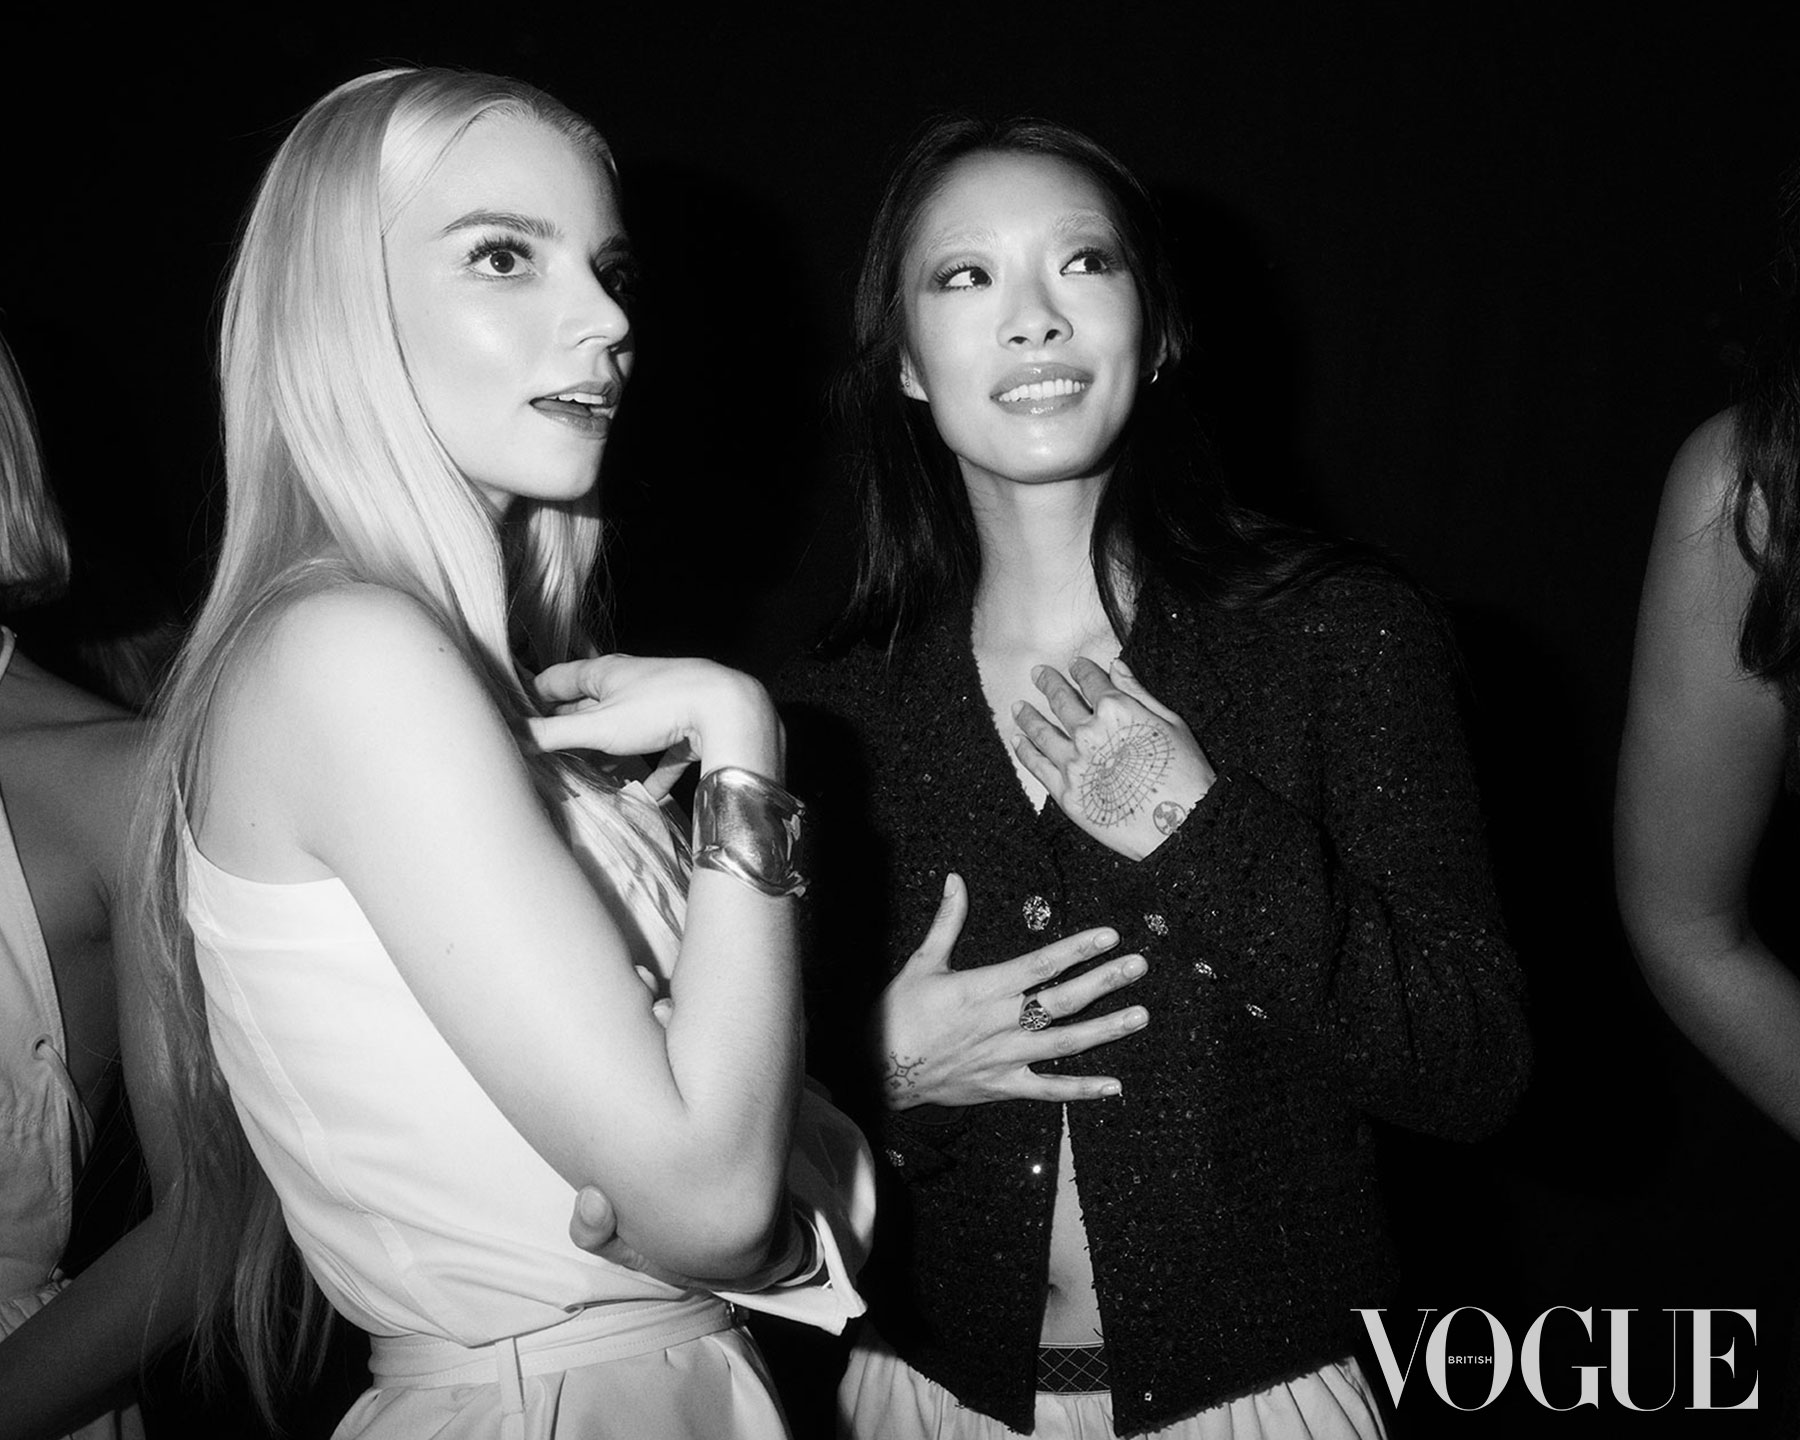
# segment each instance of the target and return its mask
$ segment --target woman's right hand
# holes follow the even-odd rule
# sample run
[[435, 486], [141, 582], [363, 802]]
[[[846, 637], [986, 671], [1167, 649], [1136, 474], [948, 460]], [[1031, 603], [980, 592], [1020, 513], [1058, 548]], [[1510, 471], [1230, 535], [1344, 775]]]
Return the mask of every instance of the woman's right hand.
[[948, 960], [967, 914], [967, 892], [960, 875], [947, 876], [943, 901], [923, 942], [881, 995], [874, 1020], [887, 1106], [898, 1111], [924, 1104], [963, 1106], [1001, 1099], [1029, 1099], [1064, 1102], [1119, 1095], [1121, 1084], [1113, 1077], [1046, 1075], [1031, 1070], [1032, 1063], [1081, 1053], [1144, 1028], [1149, 1016], [1142, 1007], [1131, 1007], [1090, 1020], [1027, 1031], [1020, 1022], [1029, 998], [1055, 1021], [1074, 1015], [1145, 974], [1148, 963], [1139, 955], [1121, 956], [1078, 977], [1034, 991], [1078, 961], [1094, 957], [1119, 942], [1116, 932], [1105, 928], [1083, 931], [1006, 962], [964, 971], [951, 971]]
[[750, 676], [704, 659], [643, 657], [615, 653], [551, 666], [534, 678], [536, 696], [556, 711], [529, 721], [533, 740], [544, 750], [589, 749], [616, 755], [643, 755], [674, 751], [683, 745], [708, 768], [737, 764], [780, 782], [784, 768], [784, 738], [779, 718], [764, 688]]

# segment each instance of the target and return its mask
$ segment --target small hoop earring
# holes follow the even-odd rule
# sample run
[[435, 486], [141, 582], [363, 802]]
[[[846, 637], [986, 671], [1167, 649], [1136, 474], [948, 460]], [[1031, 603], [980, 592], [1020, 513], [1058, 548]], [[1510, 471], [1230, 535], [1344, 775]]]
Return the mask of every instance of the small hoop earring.
[[1154, 367], [1148, 383], [1154, 385], [1160, 377], [1160, 366]]

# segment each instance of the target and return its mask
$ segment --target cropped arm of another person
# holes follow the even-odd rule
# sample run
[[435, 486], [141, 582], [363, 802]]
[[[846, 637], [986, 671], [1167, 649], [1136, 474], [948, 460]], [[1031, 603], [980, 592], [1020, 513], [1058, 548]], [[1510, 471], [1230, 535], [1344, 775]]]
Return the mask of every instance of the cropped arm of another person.
[[128, 1401], [142, 1367], [188, 1334], [197, 1319], [196, 1282], [205, 1240], [197, 1227], [180, 1223], [178, 1146], [170, 1109], [169, 1081], [152, 1020], [155, 1011], [137, 956], [122, 952], [116, 966], [120, 1038], [126, 1088], [136, 1134], [150, 1174], [153, 1212], [91, 1263], [66, 1289], [0, 1344], [0, 1440], [47, 1440], [77, 1431], [106, 1410]]
[[71, 571], [67, 536], [47, 480], [29, 397], [5, 342], [0, 342], [0, 796], [0, 1160], [0, 1440], [140, 1435], [132, 1391], [139, 1367], [185, 1331], [193, 1318], [171, 1211], [161, 1208], [70, 1280], [62, 1271], [75, 1219], [73, 1202], [92, 1149], [94, 1123], [115, 1097], [120, 1049], [140, 1140], [161, 1194], [172, 1167], [165, 1092], [138, 1044], [149, 1009], [125, 949], [131, 903], [120, 892], [128, 863], [130, 814], [141, 784], [143, 728], [131, 715], [46, 669], [25, 652], [46, 605], [66, 595]]
[[[1800, 1138], [1800, 982], [1757, 934], [1749, 915], [1748, 883], [1793, 741], [1779, 685], [1745, 669], [1739, 639], [1756, 576], [1739, 543], [1732, 517], [1739, 467], [1736, 421], [1728, 412], [1696, 429], [1676, 457], [1664, 490], [1642, 597], [1616, 800], [1615, 859], [1619, 902], [1627, 932], [1652, 991], [1680, 1028], [1751, 1099], [1790, 1133]], [[1753, 544], [1767, 528], [1767, 508], [1758, 502], [1746, 515]]]

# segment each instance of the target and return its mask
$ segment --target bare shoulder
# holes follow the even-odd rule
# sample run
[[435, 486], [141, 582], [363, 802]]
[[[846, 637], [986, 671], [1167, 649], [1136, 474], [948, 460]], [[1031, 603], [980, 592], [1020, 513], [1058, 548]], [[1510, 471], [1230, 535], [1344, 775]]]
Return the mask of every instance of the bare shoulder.
[[35, 665], [24, 656], [17, 656], [0, 689], [0, 775], [11, 810], [39, 810], [47, 827], [66, 837], [79, 853], [93, 856], [105, 872], [120, 849], [140, 789], [145, 726], [129, 712]]
[[201, 842], [215, 862], [256, 879], [297, 880], [318, 875], [319, 831], [379, 803], [381, 797], [435, 772], [440, 783], [454, 784], [457, 763], [519, 763], [517, 751], [484, 682], [434, 615], [421, 603], [386, 586], [342, 581], [281, 600], [240, 643], [240, 653], [223, 678], [207, 731]]
[[402, 707], [413, 725], [430, 725], [434, 718], [458, 711], [457, 700], [486, 702], [485, 691], [473, 668], [435, 615], [420, 601], [377, 583], [343, 582], [284, 599], [243, 642], [241, 657], [224, 687], [230, 710], [248, 706], [259, 725], [273, 725], [293, 741], [299, 731], [330, 732], [345, 722], [362, 731], [362, 719]]
[[1661, 522], [1672, 529], [1671, 539], [1692, 537], [1725, 517], [1736, 481], [1736, 412], [1727, 409], [1708, 419], [1689, 434], [1674, 458], [1665, 484]]
[[428, 662], [432, 656], [455, 657], [456, 649], [438, 619], [417, 599], [380, 584], [347, 581], [302, 593], [284, 601], [266, 622], [267, 637], [259, 649], [274, 660], [280, 669], [304, 681], [323, 674], [342, 677], [380, 673], [392, 666]]

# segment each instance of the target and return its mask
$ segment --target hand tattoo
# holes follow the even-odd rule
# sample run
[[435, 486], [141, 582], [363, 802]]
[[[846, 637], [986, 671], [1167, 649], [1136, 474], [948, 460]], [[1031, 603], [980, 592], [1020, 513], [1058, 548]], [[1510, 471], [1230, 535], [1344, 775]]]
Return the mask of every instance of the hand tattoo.
[[1172, 741], [1163, 728], [1145, 723], [1133, 723], [1108, 740], [1087, 763], [1080, 781], [1080, 803], [1085, 814], [1095, 825], [1112, 826], [1123, 822], [1137, 811], [1165, 774], [1175, 751]]
[[1187, 810], [1177, 802], [1167, 801], [1157, 804], [1152, 813], [1152, 820], [1158, 830], [1166, 836], [1171, 834], [1180, 827], [1187, 817]]
[[888, 1057], [888, 1068], [883, 1077], [885, 1088], [891, 1093], [899, 1094], [914, 1087], [911, 1072], [924, 1063], [924, 1057], [916, 1057], [905, 1061], [897, 1053], [891, 1053]]

